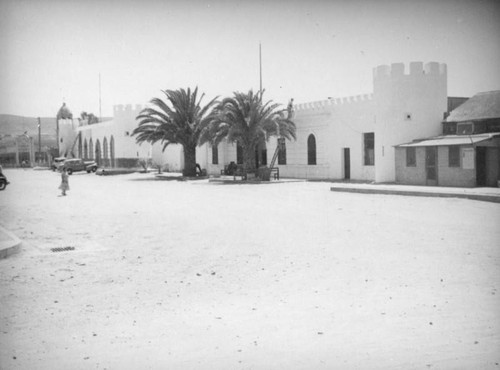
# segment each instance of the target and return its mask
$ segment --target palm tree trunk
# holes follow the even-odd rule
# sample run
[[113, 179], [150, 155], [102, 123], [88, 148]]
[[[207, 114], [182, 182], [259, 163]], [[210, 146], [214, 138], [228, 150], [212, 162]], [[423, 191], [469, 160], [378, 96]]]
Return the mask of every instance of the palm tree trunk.
[[184, 165], [183, 176], [190, 177], [195, 177], [196, 175], [196, 145], [184, 146]]
[[255, 148], [250, 146], [246, 146], [244, 147], [243, 148], [243, 163], [245, 171], [253, 171], [256, 169], [255, 166]]

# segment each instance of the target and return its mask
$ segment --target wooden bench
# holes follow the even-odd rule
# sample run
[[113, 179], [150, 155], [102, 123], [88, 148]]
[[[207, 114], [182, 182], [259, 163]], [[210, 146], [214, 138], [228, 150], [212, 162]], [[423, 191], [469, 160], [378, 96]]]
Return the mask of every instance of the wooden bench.
[[279, 167], [272, 167], [271, 169], [270, 167], [270, 172], [274, 179], [275, 180], [279, 180], [280, 176], [279, 178]]
[[246, 180], [247, 178], [247, 174], [242, 165], [236, 165], [236, 167], [233, 172], [228, 170], [229, 165], [225, 165], [223, 170], [220, 171], [221, 175], [229, 176], [233, 176], [235, 181], [236, 179], [236, 177], [242, 177], [242, 179]]

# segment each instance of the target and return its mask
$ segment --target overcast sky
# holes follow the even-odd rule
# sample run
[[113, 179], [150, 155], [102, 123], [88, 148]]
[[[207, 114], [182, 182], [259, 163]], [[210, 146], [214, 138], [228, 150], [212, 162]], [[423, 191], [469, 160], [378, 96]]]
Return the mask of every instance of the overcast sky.
[[500, 89], [500, 2], [494, 0], [444, 1], [360, 1], [177, 1], [143, 0], [139, 1], [57, 0], [0, 0], [0, 113], [34, 116], [54, 116], [64, 100], [77, 117], [83, 110], [99, 115], [99, 73], [101, 77], [102, 116], [111, 116], [113, 104], [145, 104], [153, 97], [162, 96], [161, 90], [196, 87], [206, 94], [205, 102], [216, 96], [225, 97], [234, 91], [259, 90], [259, 42], [262, 45], [263, 82], [267, 98], [285, 105], [292, 96], [298, 103], [372, 92], [372, 68], [381, 64], [437, 61], [448, 64], [448, 95], [453, 96], [470, 96], [478, 92]]

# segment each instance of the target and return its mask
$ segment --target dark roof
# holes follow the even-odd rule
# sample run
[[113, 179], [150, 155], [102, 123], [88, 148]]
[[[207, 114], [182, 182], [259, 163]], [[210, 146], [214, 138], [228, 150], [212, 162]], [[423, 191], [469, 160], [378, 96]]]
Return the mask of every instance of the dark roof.
[[496, 118], [500, 118], [500, 90], [496, 90], [498, 91], [483, 92], [477, 94], [472, 97], [452, 111], [445, 121], [446, 122], [455, 122], [479, 120]]

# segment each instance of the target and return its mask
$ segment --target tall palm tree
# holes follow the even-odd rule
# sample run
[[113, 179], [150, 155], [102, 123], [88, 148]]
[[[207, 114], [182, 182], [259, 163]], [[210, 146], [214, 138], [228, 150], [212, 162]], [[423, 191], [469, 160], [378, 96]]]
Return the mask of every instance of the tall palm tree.
[[191, 92], [189, 87], [187, 91], [183, 89], [177, 90], [166, 90], [162, 91], [166, 96], [167, 102], [155, 97], [149, 102], [154, 106], [143, 109], [136, 119], [139, 120], [139, 126], [133, 130], [132, 135], [137, 135], [136, 138], [137, 143], [148, 142], [152, 144], [162, 142], [164, 151], [169, 144], [179, 144], [183, 146], [184, 162], [183, 176], [196, 176], [196, 148], [198, 144], [202, 126], [213, 118], [213, 108], [216, 102], [216, 98], [210, 101], [207, 105], [203, 106], [201, 104], [204, 94], [197, 100], [198, 88]]
[[286, 114], [286, 109], [278, 109], [280, 105], [270, 101], [263, 103], [263, 92], [254, 93], [251, 89], [248, 93], [235, 92], [233, 97], [223, 99], [214, 110], [215, 118], [211, 121], [206, 121], [203, 125], [203, 130], [200, 140], [200, 145], [209, 142], [216, 145], [224, 139], [231, 143], [238, 143], [243, 149], [243, 164], [246, 171], [251, 171], [255, 169], [255, 150], [260, 143], [264, 142], [271, 136], [283, 137], [289, 140], [296, 139], [296, 127], [294, 123]]

